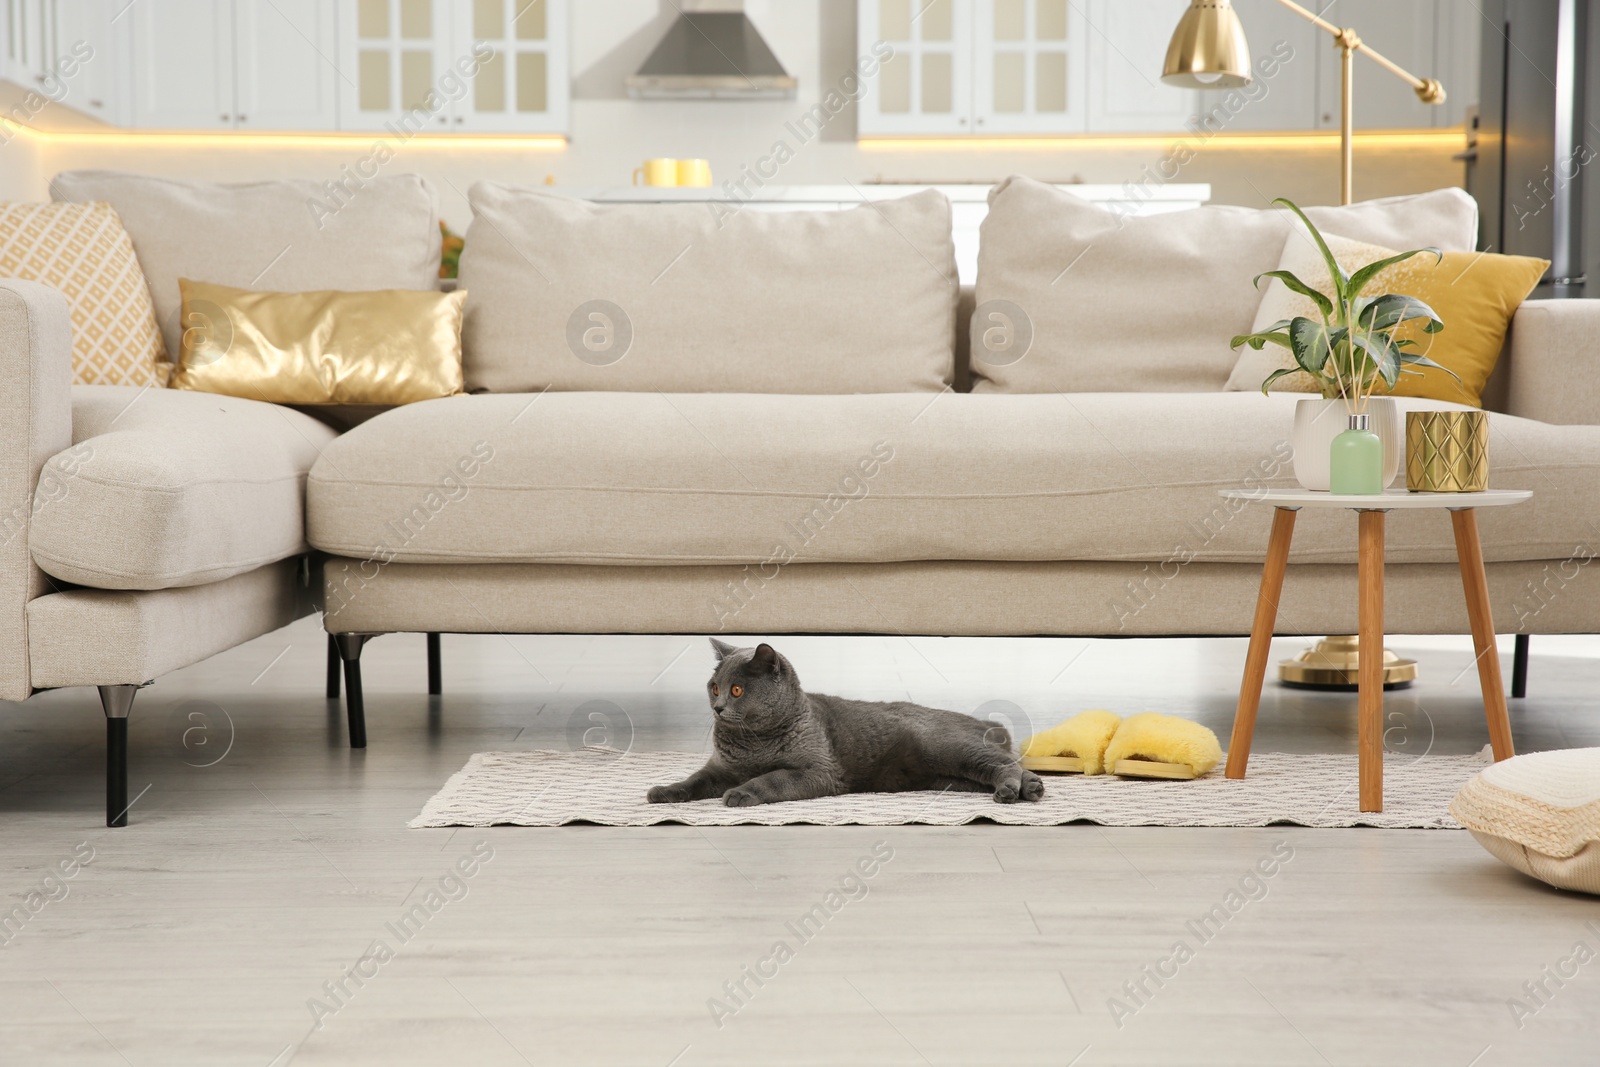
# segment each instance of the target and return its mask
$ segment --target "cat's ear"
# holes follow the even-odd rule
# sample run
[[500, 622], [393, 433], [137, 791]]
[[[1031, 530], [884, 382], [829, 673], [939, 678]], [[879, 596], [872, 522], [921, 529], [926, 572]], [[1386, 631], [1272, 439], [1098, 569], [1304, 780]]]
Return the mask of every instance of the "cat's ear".
[[732, 653], [737, 651], [736, 647], [721, 641], [713, 637], [710, 642], [717, 660], [719, 663], [725, 659]]
[[755, 670], [776, 673], [779, 668], [779, 657], [775, 650], [769, 644], [761, 643], [756, 648], [750, 662], [750, 667]]

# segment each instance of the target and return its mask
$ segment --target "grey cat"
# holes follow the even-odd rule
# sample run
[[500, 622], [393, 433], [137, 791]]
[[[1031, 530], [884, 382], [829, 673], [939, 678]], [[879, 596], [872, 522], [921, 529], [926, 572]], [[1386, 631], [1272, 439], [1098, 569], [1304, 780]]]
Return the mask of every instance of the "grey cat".
[[1045, 791], [1040, 777], [1019, 765], [1005, 728], [959, 713], [902, 702], [868, 702], [805, 692], [791, 663], [765, 642], [752, 649], [736, 648], [712, 638], [718, 662], [706, 687], [714, 717], [713, 754], [705, 766], [681, 782], [651, 788], [646, 796], [650, 803], [686, 802], [721, 796], [728, 806], [746, 806], [851, 793], [926, 790], [992, 791], [995, 802], [1038, 801]]

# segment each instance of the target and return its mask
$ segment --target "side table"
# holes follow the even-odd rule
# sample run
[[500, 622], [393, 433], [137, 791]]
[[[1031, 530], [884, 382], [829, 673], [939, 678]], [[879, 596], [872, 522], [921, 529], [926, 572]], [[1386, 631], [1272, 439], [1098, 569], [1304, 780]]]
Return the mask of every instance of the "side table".
[[1303, 508], [1341, 508], [1358, 512], [1358, 606], [1359, 634], [1358, 707], [1359, 796], [1361, 812], [1383, 811], [1382, 725], [1383, 669], [1384, 516], [1389, 510], [1446, 509], [1450, 511], [1491, 744], [1496, 762], [1514, 754], [1475, 512], [1477, 508], [1512, 505], [1531, 498], [1527, 490], [1491, 490], [1473, 493], [1416, 493], [1394, 489], [1375, 496], [1341, 495], [1301, 489], [1258, 491], [1221, 490], [1222, 497], [1271, 503], [1275, 511], [1226, 765], [1226, 777], [1238, 779], [1245, 775], [1297, 512]]

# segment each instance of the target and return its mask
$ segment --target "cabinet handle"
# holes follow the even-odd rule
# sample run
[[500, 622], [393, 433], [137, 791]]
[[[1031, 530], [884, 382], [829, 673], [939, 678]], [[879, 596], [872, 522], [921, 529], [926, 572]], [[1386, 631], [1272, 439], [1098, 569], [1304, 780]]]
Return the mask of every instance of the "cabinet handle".
[[457, 116], [453, 119], [456, 124], [460, 124], [464, 123], [464, 116]]
[[242, 123], [247, 121], [247, 116], [243, 114], [238, 114], [236, 117], [238, 122]]
[[966, 125], [968, 121], [966, 117], [960, 117], [958, 120], [959, 124]]
[[224, 113], [219, 117], [221, 122], [229, 122], [231, 119], [231, 115]]
[[90, 99], [88, 102], [89, 106], [96, 108], [102, 108], [104, 105], [102, 101], [98, 99]]
[[36, 83], [43, 84], [46, 80], [44, 74], [34, 74], [33, 79]]

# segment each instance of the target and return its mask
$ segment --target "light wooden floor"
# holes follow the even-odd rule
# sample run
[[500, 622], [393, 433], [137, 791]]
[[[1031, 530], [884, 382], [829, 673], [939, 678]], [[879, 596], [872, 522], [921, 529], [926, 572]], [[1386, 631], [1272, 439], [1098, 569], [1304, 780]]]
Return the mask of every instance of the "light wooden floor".
[[[1021, 1064], [1593, 1065], [1600, 1057], [1600, 958], [1558, 986], [1546, 978], [1583, 943], [1600, 952], [1600, 901], [1548, 890], [1498, 865], [1465, 832], [1048, 828], [404, 829], [404, 823], [474, 750], [564, 746], [584, 737], [647, 748], [700, 748], [706, 743], [705, 642], [686, 638], [445, 638], [445, 698], [426, 698], [421, 636], [381, 637], [365, 655], [371, 748], [355, 754], [321, 694], [324, 641], [311, 620], [160, 681], [140, 695], [133, 713], [132, 826], [113, 832], [102, 827], [102, 717], [91, 690], [55, 692], [0, 709], [0, 891], [11, 908], [36, 890], [55, 894], [0, 946], [0, 1063], [25, 1065], [608, 1064]], [[780, 641], [812, 688], [915, 699], [972, 712], [984, 704], [1043, 726], [1086, 706], [1177, 711], [1227, 733], [1244, 642], [816, 639]], [[1466, 641], [1391, 641], [1423, 657], [1424, 683], [1389, 699], [1390, 748], [1416, 754], [1475, 751], [1487, 741]], [[1600, 638], [1537, 642], [1531, 696], [1512, 710], [1520, 749], [1600, 745]], [[1354, 697], [1296, 694], [1268, 686], [1256, 751], [1354, 751]], [[805, 942], [790, 929], [877, 849], [893, 855]], [[1256, 895], [1205, 942], [1188, 926], [1241, 886]], [[94, 859], [71, 879], [48, 888], [45, 873], [88, 843]], [[761, 986], [745, 976], [782, 940], [794, 951]], [[389, 927], [421, 902], [427, 921], [404, 943]], [[448, 881], [458, 859], [493, 851], [470, 880]], [[1293, 858], [1257, 884], [1247, 876], [1276, 850]], [[723, 983], [743, 980], [749, 998], [729, 999]], [[1550, 994], [1532, 1000], [1523, 983], [1543, 980]], [[313, 1029], [313, 998], [329, 1009]]]

